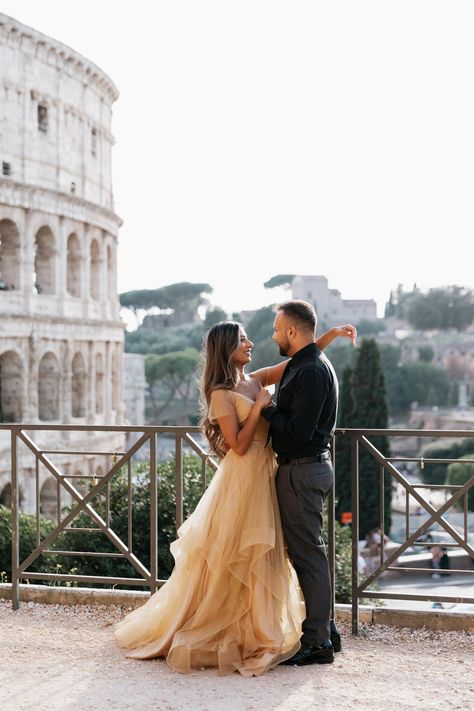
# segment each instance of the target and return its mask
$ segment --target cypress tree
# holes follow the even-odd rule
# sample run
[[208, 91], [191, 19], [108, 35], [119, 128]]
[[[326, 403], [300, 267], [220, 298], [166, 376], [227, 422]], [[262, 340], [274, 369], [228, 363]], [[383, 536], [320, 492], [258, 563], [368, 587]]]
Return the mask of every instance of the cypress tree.
[[[343, 512], [347, 512], [351, 511], [351, 446], [349, 437], [339, 436], [336, 439], [335, 495], [336, 499], [336, 515], [340, 519]], [[343, 372], [338, 412], [337, 427], [342, 428], [352, 428], [354, 405], [352, 394], [352, 383], [353, 369], [348, 365]]]
[[[352, 389], [353, 409], [351, 419], [354, 427], [384, 429], [388, 427], [388, 413], [387, 398], [379, 348], [374, 339], [364, 339], [361, 343], [352, 378]], [[359, 446], [359, 516], [360, 538], [364, 538], [368, 532], [379, 526], [380, 522], [379, 497], [380, 465], [364, 447]], [[385, 488], [384, 502], [385, 516], [385, 532], [389, 533], [391, 524], [391, 478], [386, 471], [384, 476]], [[390, 456], [389, 439], [382, 437], [369, 437], [370, 442], [386, 457]]]

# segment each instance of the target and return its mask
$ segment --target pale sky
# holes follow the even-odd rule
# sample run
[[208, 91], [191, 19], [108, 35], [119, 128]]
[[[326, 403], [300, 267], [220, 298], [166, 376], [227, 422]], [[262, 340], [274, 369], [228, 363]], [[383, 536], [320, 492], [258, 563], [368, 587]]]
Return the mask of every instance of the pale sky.
[[231, 311], [259, 307], [282, 298], [280, 292], [263, 290], [263, 282], [278, 273], [324, 274], [345, 298], [375, 298], [381, 315], [390, 290], [400, 282], [409, 290], [415, 281], [421, 289], [455, 283], [474, 288], [474, 168], [474, 4], [469, 0], [372, 0], [286, 0], [172, 0], [164, 1], [82, 0], [78, 3], [55, 0], [2, 0], [0, 10], [74, 48], [108, 73], [121, 93], [114, 107], [113, 173], [116, 211], [125, 221], [119, 235], [118, 290], [159, 287], [177, 281], [209, 282], [214, 288], [213, 302]]

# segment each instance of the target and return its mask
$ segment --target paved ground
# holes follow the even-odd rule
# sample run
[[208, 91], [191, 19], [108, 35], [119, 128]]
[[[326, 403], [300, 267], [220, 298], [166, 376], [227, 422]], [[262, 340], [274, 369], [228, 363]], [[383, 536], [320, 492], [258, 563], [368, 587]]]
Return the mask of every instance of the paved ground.
[[0, 601], [0, 634], [2, 657], [0, 668], [0, 708], [4, 711], [110, 711], [182, 711], [288, 711], [362, 709], [366, 711], [424, 709], [473, 711], [474, 707], [474, 635], [460, 632], [438, 632], [370, 626], [359, 638], [350, 637], [346, 628], [343, 640], [344, 650], [332, 665], [301, 668], [279, 667], [259, 678], [243, 678], [236, 674], [220, 678], [213, 670], [196, 671], [189, 675], [175, 674], [162, 660], [140, 661], [126, 659], [113, 640], [113, 624], [125, 614], [125, 610], [100, 606], [49, 606], [23, 602], [20, 611], [12, 612], [10, 602]]
[[[418, 574], [414, 573], [402, 574], [396, 577], [390, 577], [390, 574], [385, 577], [381, 577], [378, 583], [379, 590], [394, 593], [429, 595], [435, 597], [443, 595], [447, 596], [469, 598], [474, 599], [474, 571], [472, 575], [454, 574], [434, 580], [429, 574]], [[384, 606], [401, 609], [429, 610], [434, 609], [434, 603], [430, 602], [396, 599], [398, 600], [384, 600]], [[443, 610], [474, 614], [474, 603], [446, 603], [441, 603]]]

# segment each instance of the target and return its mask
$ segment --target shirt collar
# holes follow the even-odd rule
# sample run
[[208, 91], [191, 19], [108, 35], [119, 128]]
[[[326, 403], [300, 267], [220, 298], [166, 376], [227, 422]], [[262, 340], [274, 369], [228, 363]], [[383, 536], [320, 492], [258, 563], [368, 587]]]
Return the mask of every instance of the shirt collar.
[[291, 365], [296, 364], [301, 362], [309, 358], [314, 358], [320, 351], [315, 343], [311, 343], [306, 346], [300, 349], [291, 359]]

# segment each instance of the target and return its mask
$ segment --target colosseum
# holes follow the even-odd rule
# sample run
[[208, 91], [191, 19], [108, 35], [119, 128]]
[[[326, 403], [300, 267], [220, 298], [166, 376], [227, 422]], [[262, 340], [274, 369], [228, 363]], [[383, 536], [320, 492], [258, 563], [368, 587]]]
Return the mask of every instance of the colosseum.
[[[122, 424], [124, 415], [122, 371], [123, 349], [123, 324], [120, 319], [116, 280], [117, 233], [122, 222], [114, 210], [111, 174], [111, 153], [114, 140], [111, 131], [112, 106], [118, 97], [116, 86], [104, 72], [72, 49], [0, 13], [0, 74], [1, 78], [0, 141], [0, 421], [6, 423], [85, 424]], [[47, 470], [40, 470], [38, 483], [30, 454], [21, 451], [20, 504], [24, 511], [33, 511], [38, 491], [42, 513], [52, 516], [58, 507], [55, 480]], [[87, 452], [91, 445], [87, 433], [34, 432], [34, 439], [42, 448]], [[62, 453], [53, 461], [66, 476], [97, 475], [107, 464], [107, 455], [74, 457]], [[0, 503], [8, 504], [11, 497], [9, 432], [3, 430], [0, 434]], [[109, 452], [122, 446], [122, 435], [107, 434], [94, 436], [94, 451]]]

